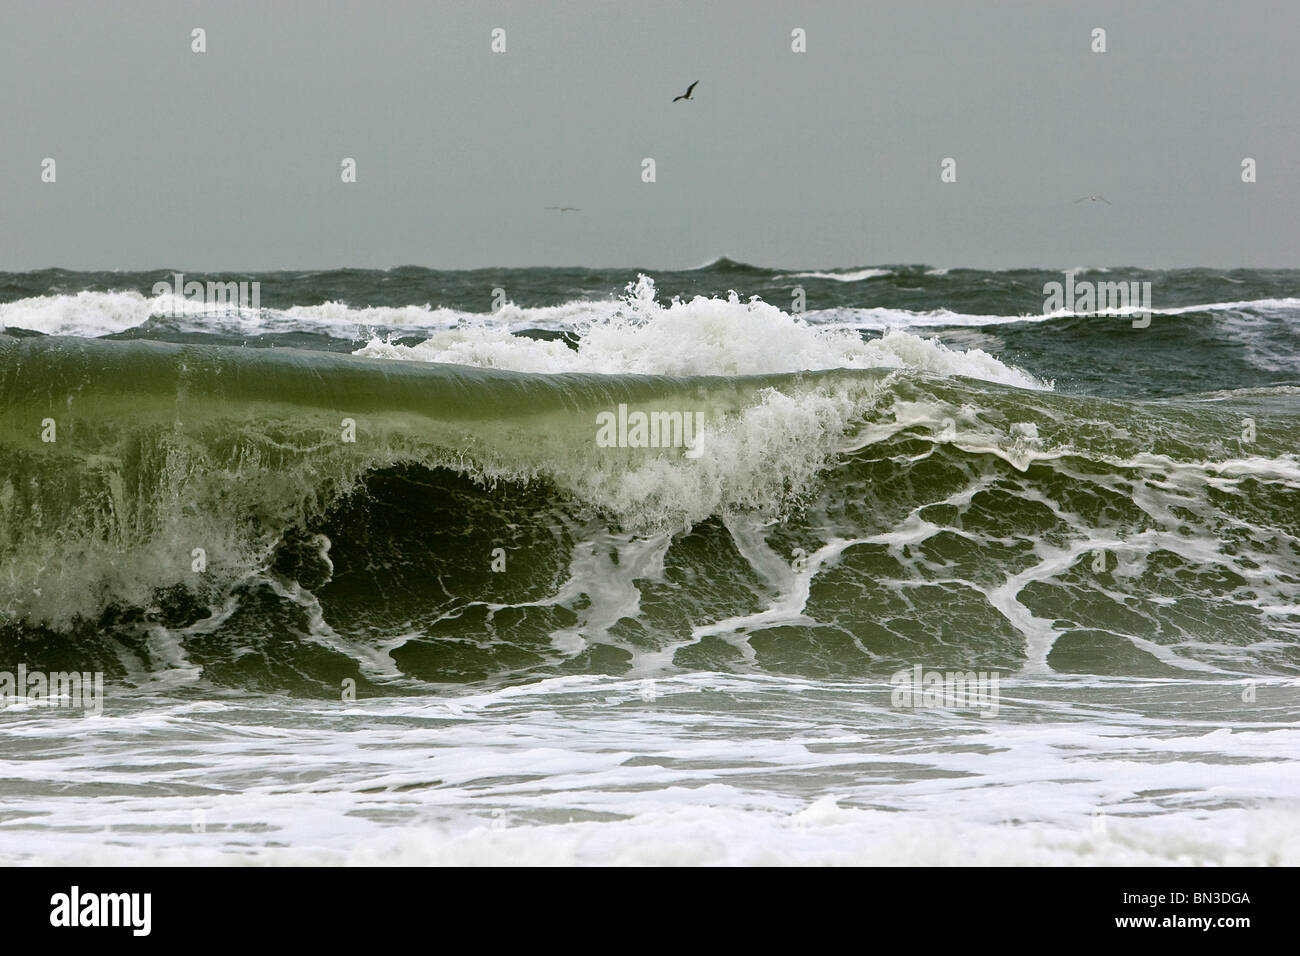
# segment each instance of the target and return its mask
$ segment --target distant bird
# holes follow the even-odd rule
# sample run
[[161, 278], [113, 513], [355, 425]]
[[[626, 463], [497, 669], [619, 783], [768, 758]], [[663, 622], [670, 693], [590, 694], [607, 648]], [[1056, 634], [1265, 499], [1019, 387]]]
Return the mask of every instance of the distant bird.
[[1109, 205], [1114, 205], [1103, 197], [1097, 194], [1094, 194], [1089, 196], [1083, 197], [1075, 201], [1075, 204], [1087, 201], [1090, 202], [1102, 201]]
[[680, 95], [674, 98], [672, 102], [676, 102], [680, 100], [692, 100], [693, 98], [692, 94], [694, 89], [698, 84], [699, 81], [694, 81], [688, 88], [685, 94]]
[[573, 211], [580, 211], [580, 207], [554, 206], [544, 207], [548, 210], [560, 211], [561, 213]]

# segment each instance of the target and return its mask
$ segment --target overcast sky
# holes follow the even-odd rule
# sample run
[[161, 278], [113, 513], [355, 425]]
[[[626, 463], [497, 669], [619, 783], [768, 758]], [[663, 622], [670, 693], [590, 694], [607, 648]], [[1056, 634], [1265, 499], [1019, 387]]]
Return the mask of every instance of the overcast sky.
[[[1113, 265], [1297, 266], [1300, 252], [1300, 2], [1089, 2], [863, 2], [618, 2], [614, 0], [247, 2], [2, 0], [0, 21], [0, 271], [48, 267], [231, 270], [415, 264], [437, 268], [557, 265], [692, 267], [722, 254], [759, 265], [817, 267], [903, 263], [975, 267]], [[357, 183], [341, 182], [342, 158], [357, 159]], [[939, 181], [944, 157], [957, 160], [957, 183]], [[1241, 182], [1242, 158], [1257, 160], [1258, 182]], [[190, 52], [194, 27], [206, 29], [207, 53]], [[1090, 52], [1094, 27], [1106, 29], [1107, 53]], [[795, 27], [807, 30], [807, 53], [790, 51]], [[491, 53], [491, 30], [505, 29], [507, 52]], [[657, 183], [640, 180], [644, 157], [657, 161]], [[45, 157], [56, 159], [57, 182], [40, 182]], [[694, 102], [670, 102], [698, 79]], [[1095, 192], [1114, 203], [1074, 203]]]

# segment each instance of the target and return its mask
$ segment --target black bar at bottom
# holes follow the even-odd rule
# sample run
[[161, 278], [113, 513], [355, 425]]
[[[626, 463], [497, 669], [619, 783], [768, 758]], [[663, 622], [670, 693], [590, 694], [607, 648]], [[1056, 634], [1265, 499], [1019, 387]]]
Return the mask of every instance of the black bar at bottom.
[[737, 940], [753, 933], [802, 932], [812, 944], [837, 925], [866, 944], [889, 930], [914, 939], [916, 933], [952, 932], [952, 940], [992, 931], [1040, 941], [1184, 939], [1193, 935], [1222, 944], [1278, 937], [1289, 924], [1294, 871], [1283, 869], [823, 869], [812, 873], [751, 870], [602, 871], [583, 869], [544, 873], [456, 872], [413, 869], [245, 868], [31, 868], [0, 872], [6, 942], [76, 936], [78, 944], [111, 937], [128, 945], [149, 941], [313, 945], [376, 944], [391, 932], [412, 933], [435, 948], [450, 929], [498, 948], [516, 934], [521, 945], [535, 946], [548, 937], [557, 942], [577, 933], [616, 931], [665, 939], [695, 937], [688, 924]]

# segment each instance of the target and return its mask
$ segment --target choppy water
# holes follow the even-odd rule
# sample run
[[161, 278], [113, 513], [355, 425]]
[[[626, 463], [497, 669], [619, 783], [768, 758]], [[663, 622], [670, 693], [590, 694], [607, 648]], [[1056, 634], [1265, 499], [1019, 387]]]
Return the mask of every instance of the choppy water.
[[[22, 701], [0, 710], [0, 856], [17, 860], [151, 860], [662, 862], [1297, 862], [1300, 639], [1300, 271], [1074, 271], [1072, 283], [1150, 282], [1151, 320], [1046, 307], [1043, 287], [1063, 274], [894, 267], [768, 270], [724, 260], [687, 272], [394, 269], [185, 278], [260, 282], [258, 307], [197, 306], [153, 289], [169, 272], [0, 274], [0, 671], [104, 672], [103, 714]], [[916, 670], [996, 677], [994, 705], [908, 706], [891, 678]], [[699, 424], [681, 440], [636, 448], [635, 414]]]

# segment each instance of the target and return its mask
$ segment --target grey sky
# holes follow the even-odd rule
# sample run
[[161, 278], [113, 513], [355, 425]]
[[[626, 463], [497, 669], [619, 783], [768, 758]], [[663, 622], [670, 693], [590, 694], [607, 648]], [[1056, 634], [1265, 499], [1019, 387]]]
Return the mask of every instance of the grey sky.
[[[706, 2], [232, 2], [4, 0], [0, 15], [0, 267], [272, 269], [415, 264], [438, 268], [540, 265], [691, 267], [722, 254], [767, 266], [840, 266], [909, 262], [980, 267], [1110, 265], [1300, 266], [1299, 3], [1203, 2]], [[1258, 183], [1242, 184], [1239, 163], [1247, 155], [1258, 161]], [[358, 160], [358, 183], [339, 181], [343, 156]], [[940, 183], [940, 160], [957, 159], [957, 183]], [[193, 27], [207, 29], [207, 54], [189, 51]], [[1089, 51], [1093, 27], [1106, 28], [1108, 53]], [[493, 27], [507, 30], [507, 53], [489, 51]], [[656, 159], [658, 182], [641, 182], [641, 158]], [[57, 161], [57, 184], [40, 182], [41, 160]], [[807, 30], [807, 53], [790, 52], [794, 27]], [[697, 78], [694, 103], [670, 102]], [[1095, 192], [1115, 205], [1073, 202]], [[580, 214], [547, 212], [551, 205], [581, 206]]]

